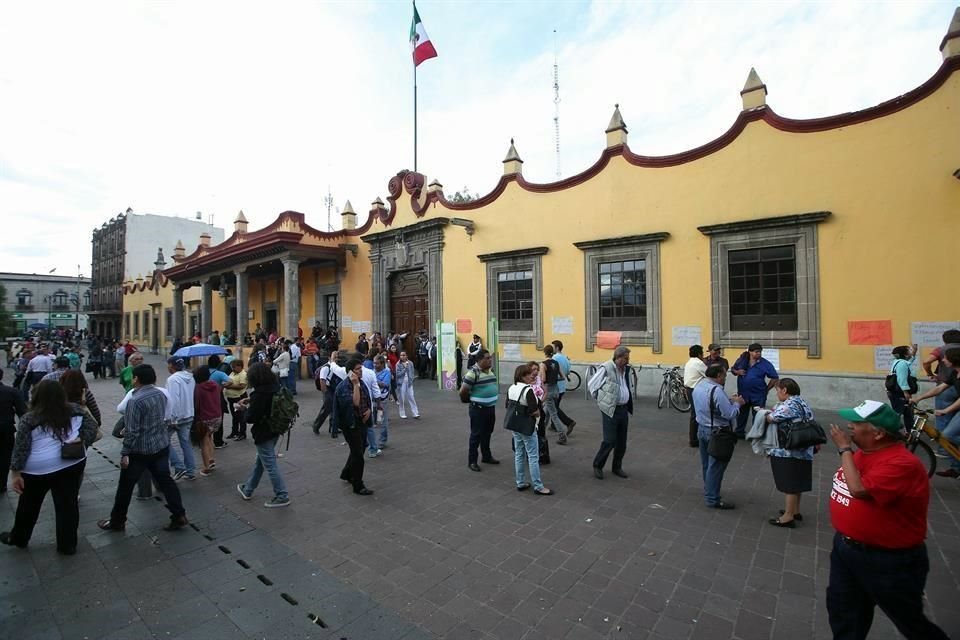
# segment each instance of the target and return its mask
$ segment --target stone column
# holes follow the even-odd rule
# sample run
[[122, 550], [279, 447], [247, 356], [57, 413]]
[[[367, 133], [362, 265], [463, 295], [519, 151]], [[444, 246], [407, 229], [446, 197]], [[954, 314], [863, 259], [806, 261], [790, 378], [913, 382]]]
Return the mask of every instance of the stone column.
[[237, 338], [238, 344], [243, 344], [243, 337], [249, 331], [248, 306], [248, 276], [245, 266], [234, 270], [236, 281], [236, 324], [238, 333]]
[[201, 282], [201, 317], [200, 322], [201, 338], [204, 342], [212, 332], [212, 292], [211, 281], [208, 279]]
[[183, 288], [179, 285], [175, 285], [173, 289], [173, 306], [172, 310], [173, 322], [173, 328], [172, 335], [174, 342], [184, 336], [184, 317], [183, 294]]
[[283, 269], [283, 278], [284, 290], [282, 336], [293, 341], [297, 336], [300, 317], [299, 267], [301, 260], [289, 257], [281, 258]]

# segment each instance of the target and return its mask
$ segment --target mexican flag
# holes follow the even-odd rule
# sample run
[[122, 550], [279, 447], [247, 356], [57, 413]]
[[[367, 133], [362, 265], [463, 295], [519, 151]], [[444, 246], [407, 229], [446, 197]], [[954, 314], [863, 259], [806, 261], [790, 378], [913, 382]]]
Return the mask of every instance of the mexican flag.
[[432, 58], [437, 57], [437, 52], [429, 38], [422, 23], [415, 5], [414, 10], [413, 18], [410, 30], [410, 42], [412, 50], [414, 63], [415, 67], [426, 60]]

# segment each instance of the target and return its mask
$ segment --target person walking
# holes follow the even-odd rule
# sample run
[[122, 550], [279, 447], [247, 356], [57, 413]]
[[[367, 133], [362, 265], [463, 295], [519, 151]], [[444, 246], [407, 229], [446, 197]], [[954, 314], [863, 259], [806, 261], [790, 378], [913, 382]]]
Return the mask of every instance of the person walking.
[[144, 364], [135, 367], [133, 379], [134, 388], [124, 409], [124, 428], [121, 452], [121, 472], [110, 517], [97, 523], [100, 530], [121, 531], [125, 529], [127, 514], [134, 487], [145, 471], [150, 473], [154, 482], [165, 496], [167, 509], [171, 512], [170, 521], [164, 529], [172, 531], [180, 529], [189, 524], [179, 490], [170, 474], [169, 461], [171, 432], [168, 427], [171, 407], [167, 391], [155, 386], [156, 374], [152, 366]]
[[[368, 456], [377, 457], [382, 453], [382, 449], [388, 447], [389, 427], [389, 417], [387, 413], [387, 402], [390, 392], [392, 376], [385, 357], [381, 354], [374, 358], [374, 368], [377, 380], [377, 395], [374, 399], [374, 419], [371, 427], [368, 431]], [[376, 427], [380, 429], [379, 438], [377, 438]]]
[[[695, 387], [703, 378], [706, 371], [707, 367], [703, 359], [703, 349], [701, 345], [694, 345], [689, 348], [689, 359], [684, 366], [683, 373], [683, 380], [685, 391], [692, 405], [692, 394]], [[693, 448], [699, 447], [698, 433], [698, 426], [695, 412], [691, 410], [689, 416], [689, 427], [688, 432], [689, 446]]]
[[560, 371], [561, 375], [557, 384], [559, 393], [555, 403], [557, 415], [567, 428], [568, 432], [576, 426], [576, 421], [570, 418], [561, 408], [561, 403], [565, 394], [568, 378], [571, 371], [571, 363], [569, 359], [563, 352], [564, 345], [559, 339], [551, 341], [554, 348], [554, 354], [552, 357], [560, 366]]
[[497, 465], [501, 462], [493, 457], [490, 446], [491, 438], [495, 424], [495, 409], [498, 399], [498, 380], [492, 369], [492, 355], [486, 350], [481, 348], [477, 355], [476, 363], [464, 377], [463, 383], [459, 391], [461, 402], [469, 402], [470, 434], [468, 444], [468, 468], [475, 472], [483, 471], [478, 464], [477, 448], [481, 449], [481, 461], [486, 464]]
[[546, 344], [543, 349], [543, 353], [546, 359], [542, 362], [541, 367], [543, 373], [542, 377], [545, 388], [545, 395], [543, 401], [543, 408], [547, 422], [551, 429], [558, 432], [557, 444], [566, 445], [568, 441], [568, 434], [572, 431], [572, 427], [568, 428], [564, 422], [560, 420], [557, 409], [557, 404], [559, 396], [559, 382], [563, 375], [560, 365], [553, 357], [555, 352], [552, 344]]
[[763, 347], [758, 343], [753, 343], [748, 346], [747, 351], [743, 352], [730, 370], [737, 378], [738, 395], [745, 401], [737, 417], [737, 423], [734, 430], [738, 439], [745, 439], [746, 426], [751, 417], [751, 408], [765, 408], [768, 391], [774, 387], [779, 376], [775, 368], [769, 361], [762, 357]]
[[362, 379], [363, 371], [362, 361], [352, 358], [346, 365], [346, 376], [337, 387], [335, 393], [337, 426], [342, 431], [349, 450], [348, 458], [340, 474], [341, 479], [351, 484], [356, 495], [372, 495], [374, 491], [366, 487], [363, 479], [364, 465], [363, 450], [368, 426], [372, 418], [372, 399], [369, 389]]
[[222, 393], [220, 384], [211, 379], [211, 373], [209, 365], [204, 365], [197, 368], [194, 374], [195, 387], [194, 392], [194, 422], [192, 430], [200, 450], [203, 467], [200, 471], [201, 476], [206, 477], [212, 474], [215, 468], [213, 435], [215, 430], [221, 427], [222, 421]]
[[840, 454], [840, 467], [835, 474], [829, 502], [831, 522], [835, 531], [830, 559], [830, 571], [826, 600], [829, 622], [835, 640], [862, 640], [868, 637], [877, 605], [908, 640], [947, 640], [948, 636], [924, 615], [924, 590], [929, 569], [929, 559], [925, 543], [930, 493], [930, 485], [923, 463], [904, 447], [901, 437], [901, 416], [886, 404], [868, 400], [853, 408], [839, 410], [839, 415], [850, 422], [846, 430], [830, 424], [830, 435]]
[[[778, 518], [773, 518], [768, 521], [772, 526], [794, 528], [798, 522], [803, 520], [799, 510], [801, 494], [812, 490], [812, 463], [815, 450], [814, 445], [801, 449], [785, 449], [777, 447], [767, 452], [771, 464], [771, 468], [777, 490], [785, 495], [785, 505]], [[780, 424], [807, 422], [814, 419], [813, 411], [801, 396], [800, 387], [792, 378], [781, 378], [775, 388], [779, 403], [764, 417], [771, 429]]]
[[738, 395], [728, 398], [724, 390], [727, 372], [720, 364], [714, 364], [707, 368], [704, 379], [693, 388], [693, 411], [695, 411], [698, 425], [698, 440], [704, 488], [705, 503], [708, 507], [724, 510], [735, 509], [735, 504], [723, 500], [720, 493], [724, 474], [729, 461], [719, 459], [710, 454], [709, 445], [711, 437], [716, 431], [734, 429], [735, 422], [745, 403], [744, 399]]
[[633, 399], [627, 377], [627, 366], [629, 365], [630, 351], [627, 347], [619, 346], [614, 351], [612, 359], [603, 363], [588, 382], [588, 390], [597, 401], [602, 416], [602, 441], [593, 461], [594, 476], [598, 479], [604, 479], [603, 468], [612, 450], [613, 453], [612, 472], [619, 477], [628, 478], [622, 467], [623, 458], [626, 450], [629, 416], [633, 414]]
[[414, 368], [413, 364], [409, 359], [406, 351], [401, 351], [396, 368], [396, 379], [399, 397], [399, 414], [401, 419], [406, 419], [406, 405], [410, 404], [410, 410], [414, 419], [420, 419], [420, 413], [415, 398], [413, 385], [414, 377]]
[[174, 356], [167, 360], [169, 376], [166, 387], [170, 401], [170, 428], [176, 435], [180, 448], [170, 447], [169, 458], [175, 472], [173, 477], [176, 482], [182, 479], [194, 480], [196, 476], [195, 460], [190, 438], [190, 434], [194, 417], [194, 404], [195, 382], [190, 372], [185, 370], [185, 362], [183, 358]]
[[[539, 404], [531, 385], [538, 371], [528, 364], [522, 364], [516, 368], [514, 375], [514, 384], [508, 389], [506, 407], [508, 425], [510, 429], [510, 417], [515, 410], [521, 413], [526, 419], [523, 426], [512, 428], [515, 459], [515, 483], [518, 491], [524, 491], [533, 486], [534, 493], [538, 495], [552, 495], [553, 491], [544, 486], [541, 477], [539, 460], [540, 456], [536, 423], [540, 413]], [[526, 481], [528, 472], [530, 481]]]
[[0, 369], [0, 495], [5, 494], [7, 490], [7, 481], [12, 453], [14, 447], [16, 427], [16, 420], [27, 412], [27, 408], [21, 393], [15, 388], [2, 383], [4, 370]]
[[[41, 381], [34, 389], [29, 411], [23, 415], [17, 428], [13, 453], [10, 460], [13, 489], [20, 495], [13, 527], [10, 531], [0, 533], [0, 543], [27, 548], [48, 490], [53, 495], [56, 525], [56, 546], [58, 553], [71, 556], [76, 552], [79, 521], [78, 497], [86, 460], [85, 450], [96, 438], [97, 424], [90, 414], [77, 405], [69, 403], [63, 386], [56, 381]], [[73, 443], [75, 451], [68, 456], [66, 447]]]
[[335, 392], [338, 385], [346, 376], [346, 372], [337, 363], [339, 356], [338, 351], [332, 351], [328, 361], [315, 371], [316, 380], [319, 388], [323, 394], [323, 406], [314, 421], [312, 426], [314, 434], [318, 435], [325, 421], [330, 417], [330, 424], [329, 431], [331, 438], [339, 438], [339, 431], [336, 424], [335, 399]]
[[271, 430], [270, 421], [273, 398], [281, 389], [281, 385], [277, 377], [266, 364], [258, 363], [250, 367], [247, 374], [248, 385], [252, 389], [249, 398], [240, 401], [244, 411], [246, 421], [252, 424], [251, 433], [256, 449], [256, 459], [250, 474], [245, 482], [237, 485], [237, 489], [243, 499], [249, 501], [260, 482], [264, 471], [268, 472], [274, 492], [274, 497], [263, 505], [267, 508], [276, 508], [289, 506], [290, 500], [283, 476], [278, 465], [276, 449], [280, 436]]

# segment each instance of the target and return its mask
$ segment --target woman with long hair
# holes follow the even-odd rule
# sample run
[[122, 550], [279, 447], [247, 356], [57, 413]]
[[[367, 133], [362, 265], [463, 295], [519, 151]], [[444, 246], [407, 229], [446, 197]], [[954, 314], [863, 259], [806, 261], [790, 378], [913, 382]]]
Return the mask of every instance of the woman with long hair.
[[245, 421], [253, 424], [251, 432], [256, 448], [256, 459], [250, 475], [244, 483], [237, 485], [237, 489], [244, 500], [250, 500], [262, 477], [264, 470], [269, 474], [275, 496], [263, 505], [268, 508], [285, 507], [289, 505], [290, 501], [284, 480], [277, 461], [276, 448], [280, 436], [272, 431], [269, 424], [273, 396], [282, 389], [277, 377], [266, 364], [258, 363], [248, 368], [247, 383], [252, 392], [248, 398], [237, 403], [245, 413]]
[[222, 418], [221, 395], [221, 388], [219, 384], [211, 379], [210, 366], [202, 365], [194, 373], [194, 422], [193, 427], [200, 450], [203, 467], [200, 471], [200, 476], [207, 477], [212, 473], [215, 467], [213, 434], [216, 429], [220, 427]]
[[[94, 442], [97, 430], [97, 422], [78, 406], [67, 401], [66, 390], [57, 380], [42, 381], [34, 388], [29, 411], [21, 418], [16, 431], [14, 450], [11, 460], [12, 487], [20, 495], [13, 528], [8, 532], [0, 533], [0, 543], [26, 548], [31, 537], [47, 492], [52, 492], [55, 508], [57, 552], [70, 556], [76, 552], [79, 518], [78, 495], [86, 461], [85, 448]], [[63, 446], [82, 442], [82, 446]]]

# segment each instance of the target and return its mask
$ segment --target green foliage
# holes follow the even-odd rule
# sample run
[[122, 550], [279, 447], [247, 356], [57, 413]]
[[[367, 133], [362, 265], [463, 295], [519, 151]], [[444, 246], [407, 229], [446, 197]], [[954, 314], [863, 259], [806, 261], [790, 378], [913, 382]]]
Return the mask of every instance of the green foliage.
[[477, 199], [476, 195], [471, 193], [469, 189], [465, 186], [462, 190], [455, 192], [449, 200], [454, 203], [464, 203], [473, 201]]

